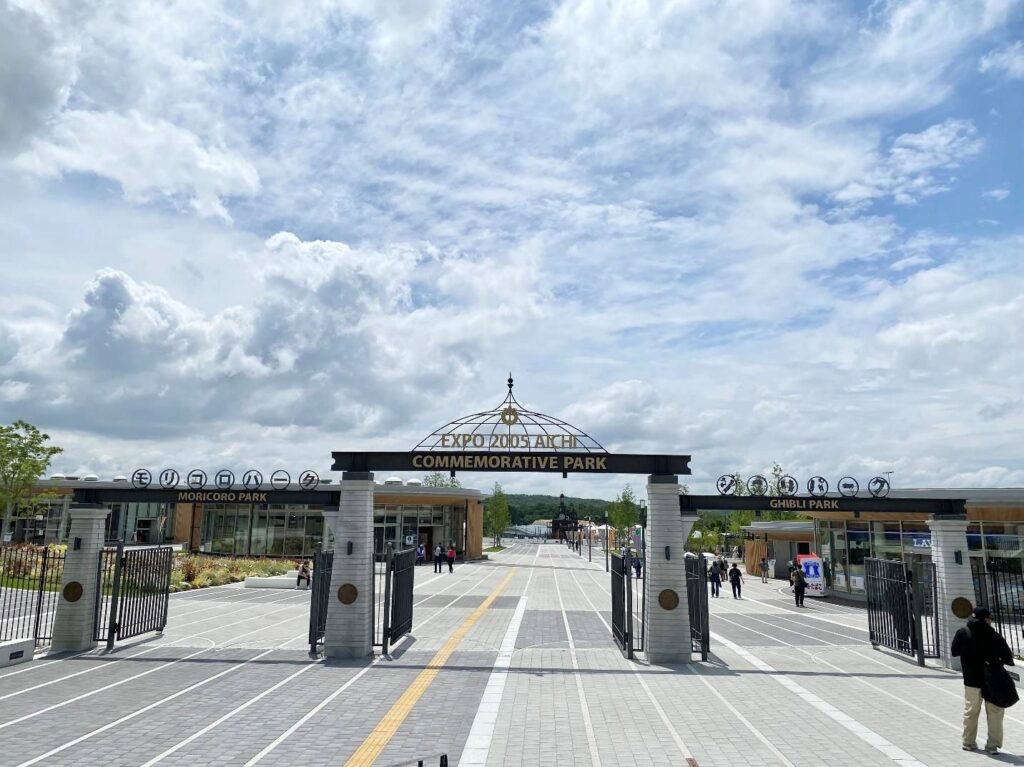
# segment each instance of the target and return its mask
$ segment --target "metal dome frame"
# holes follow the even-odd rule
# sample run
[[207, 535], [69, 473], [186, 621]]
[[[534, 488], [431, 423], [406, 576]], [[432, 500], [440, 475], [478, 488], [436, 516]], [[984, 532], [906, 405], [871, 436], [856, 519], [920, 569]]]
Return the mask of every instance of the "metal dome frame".
[[[513, 393], [514, 380], [510, 374], [507, 382], [508, 392], [501, 404], [494, 408], [458, 418], [434, 430], [416, 445], [414, 451], [440, 452], [461, 451], [470, 448], [492, 453], [532, 452], [586, 454], [608, 454], [607, 450], [595, 439], [581, 429], [561, 419], [524, 408], [516, 399]], [[448, 437], [456, 437], [453, 442], [448, 442]]]

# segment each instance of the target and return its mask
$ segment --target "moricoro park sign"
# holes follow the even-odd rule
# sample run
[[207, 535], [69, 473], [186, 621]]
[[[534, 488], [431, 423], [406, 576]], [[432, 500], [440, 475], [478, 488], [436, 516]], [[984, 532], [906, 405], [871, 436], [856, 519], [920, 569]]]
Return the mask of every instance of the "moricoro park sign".
[[524, 408], [513, 396], [513, 380], [510, 376], [507, 396], [498, 407], [459, 418], [432, 432], [410, 452], [334, 452], [332, 470], [347, 472], [398, 471], [499, 472], [536, 472], [670, 475], [690, 474], [689, 455], [617, 454], [609, 452], [590, 435], [562, 420]]

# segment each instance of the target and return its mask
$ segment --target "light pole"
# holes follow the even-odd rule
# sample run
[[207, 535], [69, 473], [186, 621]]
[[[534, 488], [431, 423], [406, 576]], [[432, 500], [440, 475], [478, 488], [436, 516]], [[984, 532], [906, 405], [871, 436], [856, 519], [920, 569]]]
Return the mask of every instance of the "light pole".
[[606, 563], [606, 572], [609, 572], [610, 568], [609, 561], [609, 553], [608, 530], [608, 520], [607, 515], [604, 515], [602, 523], [604, 527], [604, 544]]
[[592, 515], [588, 515], [588, 526], [587, 530], [588, 542], [588, 562], [592, 562], [592, 546], [593, 538]]

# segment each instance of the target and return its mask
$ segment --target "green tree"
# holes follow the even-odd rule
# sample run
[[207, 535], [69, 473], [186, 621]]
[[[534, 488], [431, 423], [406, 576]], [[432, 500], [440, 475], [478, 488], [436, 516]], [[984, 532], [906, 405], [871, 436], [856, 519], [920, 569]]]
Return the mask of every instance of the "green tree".
[[63, 452], [62, 448], [50, 444], [50, 437], [25, 421], [17, 420], [12, 425], [0, 427], [0, 502], [4, 509], [4, 523], [0, 528], [0, 533], [6, 531], [15, 512], [33, 496], [38, 496], [38, 492], [32, 492], [39, 478], [44, 475], [54, 457]]
[[484, 516], [484, 524], [485, 534], [491, 536], [496, 547], [500, 545], [501, 536], [505, 529], [512, 525], [507, 496], [499, 483], [495, 483], [490, 497], [485, 505]]
[[609, 524], [615, 531], [617, 537], [624, 537], [640, 522], [640, 510], [634, 492], [628, 483], [609, 507], [608, 514]]
[[423, 481], [423, 485], [428, 487], [443, 488], [461, 488], [461, 483], [457, 478], [446, 475], [441, 472], [433, 472], [424, 476]]

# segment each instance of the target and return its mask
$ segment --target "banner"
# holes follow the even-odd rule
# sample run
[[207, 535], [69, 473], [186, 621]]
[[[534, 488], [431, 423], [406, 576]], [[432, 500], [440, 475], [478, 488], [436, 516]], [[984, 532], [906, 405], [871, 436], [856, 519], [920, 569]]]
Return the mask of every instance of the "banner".
[[821, 597], [825, 596], [825, 584], [822, 560], [815, 555], [802, 555], [798, 557], [798, 565], [802, 570], [804, 574], [806, 582], [806, 596]]

